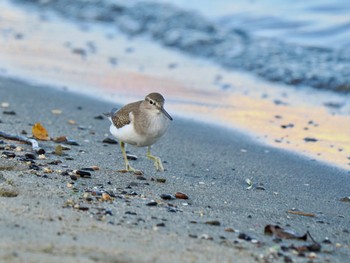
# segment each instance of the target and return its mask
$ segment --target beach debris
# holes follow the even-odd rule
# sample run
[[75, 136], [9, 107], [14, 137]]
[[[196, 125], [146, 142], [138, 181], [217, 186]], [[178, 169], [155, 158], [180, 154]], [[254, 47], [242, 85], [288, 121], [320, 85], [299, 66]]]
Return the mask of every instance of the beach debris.
[[[141, 175], [137, 175], [136, 178], [138, 180], [147, 180], [147, 178]], [[140, 171], [135, 171], [134, 173], [135, 175], [135, 172], [139, 172]]]
[[62, 110], [58, 109], [53, 109], [51, 110], [52, 114], [57, 115], [58, 115], [62, 114]]
[[151, 181], [155, 181], [159, 183], [165, 183], [166, 181], [166, 179], [164, 178], [154, 178], [156, 179], [152, 178], [151, 177]]
[[208, 240], [212, 240], [215, 239], [211, 236], [207, 234], [203, 234], [198, 238], [201, 239]]
[[221, 224], [221, 222], [217, 220], [208, 220], [210, 221], [206, 221], [205, 224], [215, 226], [220, 226]]
[[305, 137], [304, 140], [306, 142], [317, 142], [318, 140], [319, 139], [309, 137]]
[[315, 217], [315, 214], [313, 213], [308, 213], [300, 211], [292, 210], [288, 210], [287, 213], [292, 214], [304, 216], [311, 217]]
[[266, 225], [264, 229], [264, 234], [274, 236], [275, 238], [288, 239], [293, 239], [306, 241], [307, 239], [307, 233], [306, 233], [303, 235], [296, 234], [296, 233], [290, 230], [286, 230], [277, 225], [272, 225], [268, 224], [270, 225]]
[[341, 197], [340, 201], [345, 202], [350, 202], [350, 196], [346, 196], [342, 198]]
[[245, 179], [246, 184], [247, 182], [248, 187], [245, 189], [250, 190], [253, 188], [253, 183], [251, 179], [247, 178], [248, 179]]
[[181, 192], [176, 192], [175, 194], [175, 198], [180, 199], [189, 199], [189, 197], [185, 194]]
[[36, 123], [32, 128], [32, 133], [34, 137], [35, 138], [39, 140], [43, 140], [45, 141], [49, 140], [49, 136], [47, 131], [44, 126], [40, 123]]
[[0, 137], [7, 138], [5, 139], [15, 140], [27, 143], [32, 145], [33, 152], [34, 151], [39, 154], [44, 154], [45, 152], [45, 150], [39, 147], [38, 143], [35, 139], [31, 139], [24, 136], [19, 136], [10, 134], [0, 131]]
[[175, 198], [173, 195], [169, 194], [161, 194], [160, 197], [164, 200], [174, 200]]
[[249, 242], [253, 240], [253, 238], [248, 235], [244, 233], [240, 233], [238, 236], [238, 239], [243, 239], [241, 240], [249, 241]]
[[101, 200], [104, 201], [113, 201], [113, 199], [108, 193], [104, 192], [103, 191]]
[[108, 137], [106, 138], [102, 141], [103, 143], [112, 144], [119, 144], [117, 143], [119, 142], [114, 139]]

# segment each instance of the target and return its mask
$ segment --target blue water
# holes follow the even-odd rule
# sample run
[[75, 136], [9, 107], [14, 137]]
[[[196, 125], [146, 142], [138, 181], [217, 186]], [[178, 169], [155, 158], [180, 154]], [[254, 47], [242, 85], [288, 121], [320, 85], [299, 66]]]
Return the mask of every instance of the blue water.
[[308, 46], [325, 47], [335, 49], [350, 48], [350, 0], [276, 0], [266, 0], [262, 1], [256, 0], [221, 0], [217, 1], [207, 0], [157, 0], [153, 2], [172, 4], [184, 9], [195, 11], [217, 22], [225, 28], [240, 29], [256, 36], [274, 38], [284, 41]]

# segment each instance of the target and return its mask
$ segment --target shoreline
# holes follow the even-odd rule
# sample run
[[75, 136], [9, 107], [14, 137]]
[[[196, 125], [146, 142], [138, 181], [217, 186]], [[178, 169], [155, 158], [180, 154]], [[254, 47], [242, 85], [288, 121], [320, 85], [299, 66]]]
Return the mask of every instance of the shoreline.
[[[57, 144], [51, 141], [39, 143], [46, 149], [46, 159], [34, 161], [39, 167], [38, 171], [29, 170], [27, 163], [16, 160], [30, 150], [29, 146], [1, 138], [7, 146], [13, 144], [25, 149], [21, 150], [9, 149], [18, 156], [14, 159], [1, 157], [1, 188], [12, 187], [18, 192], [17, 198], [0, 197], [2, 219], [0, 246], [2, 261], [7, 262], [31, 257], [39, 263], [51, 258], [56, 262], [75, 259], [90, 262], [97, 258], [105, 262], [111, 262], [117, 258], [130, 262], [162, 261], [169, 254], [169, 261], [197, 262], [224, 261], [253, 262], [273, 257], [291, 257], [296, 262], [306, 262], [314, 255], [307, 251], [304, 257], [295, 255], [292, 250], [286, 252], [279, 249], [280, 256], [268, 248], [277, 247], [272, 237], [263, 234], [264, 225], [277, 224], [301, 233], [310, 232], [314, 238], [322, 244], [322, 249], [334, 252], [316, 252], [316, 262], [344, 262], [350, 255], [348, 223], [350, 219], [347, 213], [349, 203], [339, 200], [349, 195], [350, 187], [346, 182], [350, 175], [345, 171], [258, 143], [237, 132], [189, 120], [175, 119], [168, 132], [153, 148], [154, 153], [162, 158], [166, 172], [155, 174], [152, 163], [145, 158], [146, 150], [132, 147], [127, 149], [139, 157], [132, 166], [144, 169], [144, 181], [131, 174], [123, 174], [115, 172], [124, 166], [118, 145], [101, 143], [106, 136], [110, 136], [108, 120], [95, 118], [115, 105], [85, 96], [4, 78], [0, 78], [0, 101], [9, 103], [8, 111], [15, 111], [15, 115], [1, 114], [1, 131], [18, 134], [25, 130], [30, 136], [32, 124], [40, 121], [47, 129], [51, 137], [66, 136], [77, 141], [80, 146], [70, 146], [62, 157], [52, 154]], [[91, 173], [91, 179], [79, 178], [75, 181], [60, 172], [69, 169], [80, 169], [93, 165], [99, 166], [100, 170]], [[188, 200], [162, 200], [160, 194], [173, 194], [181, 191], [189, 196]], [[294, 244], [303, 245], [311, 242], [283, 240], [277, 246]], [[312, 213], [312, 217], [289, 214], [289, 210]], [[102, 192], [113, 194], [112, 200], [100, 200]], [[239, 239], [242, 233], [251, 237], [259, 243]], [[247, 190], [246, 178], [253, 182], [252, 190]], [[37, 232], [42, 223], [49, 231]], [[62, 160], [58, 165], [47, 164], [54, 160]], [[60, 109], [62, 114], [52, 114], [53, 109]], [[158, 178], [166, 179], [165, 183], [156, 182]], [[146, 205], [154, 201], [158, 204], [154, 206]], [[13, 237], [13, 243], [8, 243], [8, 237]], [[69, 124], [68, 120], [75, 120], [75, 125]], [[99, 243], [91, 243], [95, 236]], [[322, 243], [328, 237], [330, 244]], [[47, 167], [53, 172], [44, 172]], [[32, 246], [37, 241], [39, 246]]]

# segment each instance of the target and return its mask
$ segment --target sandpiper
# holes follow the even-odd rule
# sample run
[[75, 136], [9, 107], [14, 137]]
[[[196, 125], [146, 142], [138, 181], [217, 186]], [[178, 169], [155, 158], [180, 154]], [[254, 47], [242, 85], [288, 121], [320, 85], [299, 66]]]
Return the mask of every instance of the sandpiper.
[[111, 134], [119, 140], [122, 153], [125, 161], [126, 171], [138, 171], [129, 165], [125, 149], [125, 143], [139, 147], [143, 147], [148, 146], [147, 157], [155, 162], [154, 163], [157, 170], [164, 171], [164, 169], [160, 158], [152, 155], [150, 151], [152, 145], [166, 132], [172, 118], [164, 108], [164, 97], [159, 93], [154, 92], [147, 95], [144, 100], [131, 103], [126, 105], [120, 109], [113, 108], [110, 113], [105, 114], [111, 122], [110, 130]]

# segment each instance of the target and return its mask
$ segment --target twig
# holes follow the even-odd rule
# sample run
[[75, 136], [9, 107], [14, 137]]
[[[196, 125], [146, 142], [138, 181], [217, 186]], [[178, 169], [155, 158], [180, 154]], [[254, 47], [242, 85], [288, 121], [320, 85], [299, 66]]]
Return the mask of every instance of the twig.
[[42, 148], [40, 148], [38, 143], [35, 139], [31, 139], [24, 136], [21, 136], [9, 134], [4, 132], [0, 131], [0, 137], [2, 137], [6, 139], [15, 140], [27, 143], [28, 144], [32, 145], [32, 150], [39, 154], [44, 154], [45, 152], [46, 151]]
[[306, 216], [311, 217], [315, 217], [315, 214], [311, 213], [307, 213], [299, 211], [296, 211], [288, 210], [287, 213], [298, 215]]

